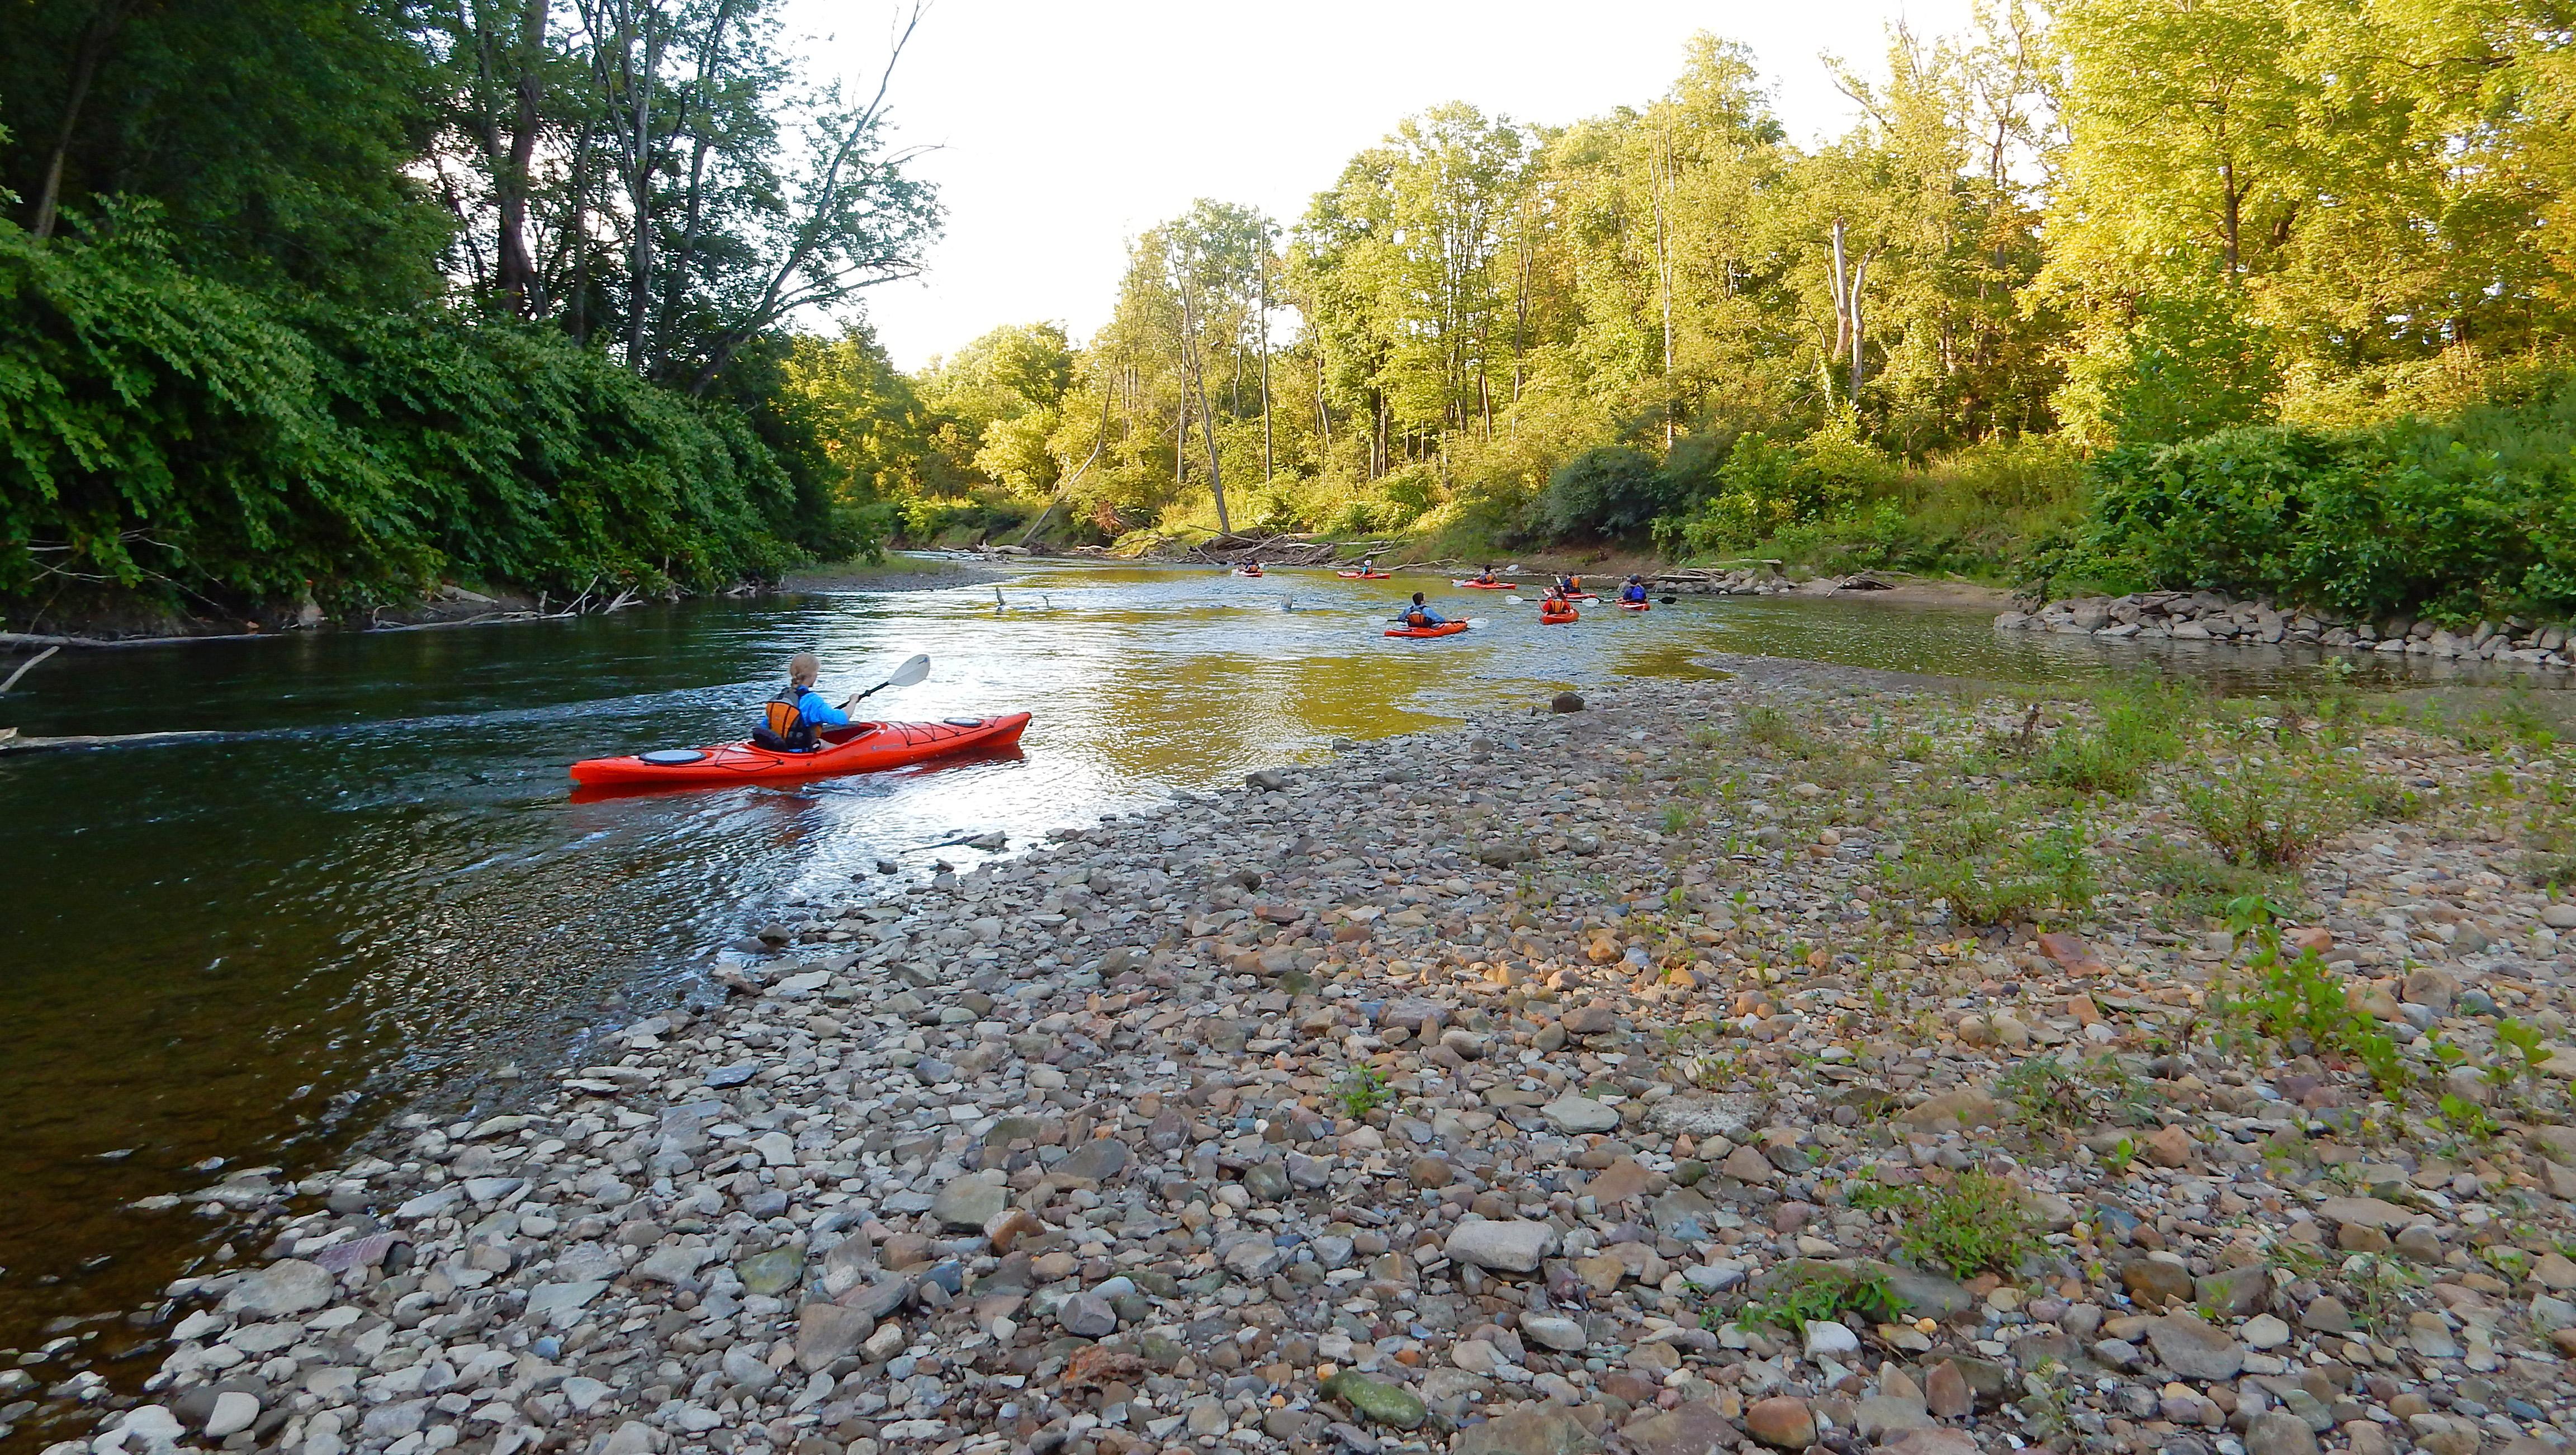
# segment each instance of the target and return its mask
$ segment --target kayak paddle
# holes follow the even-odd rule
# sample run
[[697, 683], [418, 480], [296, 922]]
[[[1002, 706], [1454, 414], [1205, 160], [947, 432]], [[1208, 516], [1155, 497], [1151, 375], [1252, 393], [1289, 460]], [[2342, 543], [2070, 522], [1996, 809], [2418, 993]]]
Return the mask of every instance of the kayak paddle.
[[851, 697], [843, 705], [844, 712], [865, 698], [889, 687], [907, 687], [924, 681], [930, 673], [931, 659], [925, 654], [918, 654], [905, 662], [884, 682]]

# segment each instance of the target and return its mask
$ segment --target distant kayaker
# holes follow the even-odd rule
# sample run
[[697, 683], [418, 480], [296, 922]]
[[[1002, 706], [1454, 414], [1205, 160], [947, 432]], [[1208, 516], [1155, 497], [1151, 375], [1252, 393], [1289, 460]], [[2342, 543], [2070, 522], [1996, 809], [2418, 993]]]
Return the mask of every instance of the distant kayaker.
[[817, 728], [847, 726], [851, 720], [843, 708], [833, 706], [814, 689], [819, 676], [820, 662], [814, 654], [799, 652], [789, 662], [790, 681], [766, 705], [765, 723], [753, 731], [752, 742], [773, 751], [812, 752], [820, 746]]
[[1418, 591], [1412, 594], [1411, 603], [1403, 619], [1406, 626], [1414, 628], [1430, 628], [1447, 624], [1445, 617], [1427, 605], [1425, 594]]
[[1494, 568], [1488, 563], [1480, 571], [1476, 579], [1479, 584], [1489, 585], [1496, 584]]
[[1629, 603], [1645, 603], [1648, 598], [1648, 591], [1640, 575], [1632, 574], [1622, 588], [1620, 600]]
[[1562, 596], [1571, 597], [1582, 591], [1580, 574], [1560, 574], [1557, 579], [1557, 590]]

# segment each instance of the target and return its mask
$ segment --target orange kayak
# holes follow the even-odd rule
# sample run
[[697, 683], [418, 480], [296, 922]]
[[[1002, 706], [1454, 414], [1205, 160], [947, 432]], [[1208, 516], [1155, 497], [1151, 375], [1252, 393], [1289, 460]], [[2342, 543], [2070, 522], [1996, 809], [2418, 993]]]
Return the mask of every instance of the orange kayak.
[[586, 760], [571, 765], [570, 776], [583, 787], [726, 783], [820, 776], [884, 770], [969, 751], [1015, 746], [1032, 715], [1025, 712], [986, 718], [955, 718], [929, 723], [864, 723], [820, 730], [823, 746], [809, 753], [780, 752], [741, 742], [700, 749], [661, 750], [637, 755]]
[[1580, 612], [1570, 609], [1560, 614], [1542, 612], [1539, 619], [1542, 624], [1561, 624], [1570, 623], [1578, 619]]
[[1496, 590], [1506, 590], [1513, 589], [1512, 583], [1496, 581], [1490, 582], [1471, 580], [1453, 580], [1453, 586], [1461, 588]]
[[1391, 574], [1384, 572], [1336, 571], [1336, 576], [1343, 579], [1351, 579], [1374, 580], [1391, 579]]
[[1621, 607], [1625, 610], [1642, 612], [1650, 609], [1650, 603], [1640, 602], [1621, 602]]
[[1461, 621], [1451, 621], [1438, 626], [1425, 628], [1411, 627], [1400, 627], [1388, 630], [1383, 635], [1393, 638], [1417, 638], [1440, 637], [1461, 633], [1469, 629], [1468, 623]]

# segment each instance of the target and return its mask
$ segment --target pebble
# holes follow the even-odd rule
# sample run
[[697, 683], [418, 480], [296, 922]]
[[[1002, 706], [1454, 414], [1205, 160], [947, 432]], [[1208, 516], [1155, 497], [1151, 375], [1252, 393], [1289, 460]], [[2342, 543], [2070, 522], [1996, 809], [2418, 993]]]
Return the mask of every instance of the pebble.
[[[2026, 708], [1791, 672], [1595, 691], [1579, 713], [1497, 716], [1455, 739], [1356, 745], [924, 884], [873, 878], [746, 917], [765, 931], [715, 978], [723, 1000], [649, 1015], [480, 1119], [407, 1118], [371, 1156], [292, 1177], [270, 1168], [170, 1202], [260, 1213], [263, 1260], [173, 1284], [158, 1373], [114, 1391], [133, 1451], [195, 1438], [317, 1455], [700, 1455], [1155, 1455], [1162, 1451], [1691, 1455], [1758, 1444], [1952, 1455], [2010, 1446], [2041, 1371], [2088, 1449], [2244, 1455], [2351, 1455], [2454, 1454], [2576, 1434], [2561, 1351], [2574, 1352], [2576, 1133], [2476, 1075], [2495, 1134], [2471, 1140], [2432, 1117], [2433, 1037], [2484, 1068], [2506, 1017], [2543, 1033], [2539, 1100], [2564, 1104], [2569, 913], [2514, 869], [2476, 795], [2558, 771], [2525, 747], [2473, 754], [2407, 725], [2370, 725], [2357, 765], [2429, 795], [2424, 816], [2358, 825], [2307, 868], [2302, 939], [2423, 1073], [2415, 1099], [2392, 1109], [2353, 1058], [2277, 1043], [2210, 1044], [2218, 972], [2245, 984], [2248, 946], [2115, 866], [2188, 833], [2168, 786], [2084, 804], [2107, 893], [2073, 924], [1977, 931], [1893, 873], [1970, 763], [1976, 797]], [[1855, 1191], [1953, 1185], [1972, 1169], [2016, 1187], [2033, 1232], [2020, 1257], [1966, 1281], [1904, 1265], [1899, 1223]], [[1865, 1267], [1907, 1306], [1783, 1330], [1732, 1320], [1794, 1268]], [[2038, 1062], [2111, 1058], [2131, 1093], [2044, 1124], [2014, 1098]], [[1735, 732], [1757, 703], [1798, 723], [1804, 757]], [[41, 1352], [0, 1401], [64, 1386], [71, 1371]]]

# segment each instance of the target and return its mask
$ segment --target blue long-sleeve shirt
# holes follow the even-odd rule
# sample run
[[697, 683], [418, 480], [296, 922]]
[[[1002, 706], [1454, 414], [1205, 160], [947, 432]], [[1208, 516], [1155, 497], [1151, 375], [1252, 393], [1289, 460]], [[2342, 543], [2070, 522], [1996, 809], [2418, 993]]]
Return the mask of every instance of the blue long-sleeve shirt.
[[1445, 625], [1447, 621], [1445, 617], [1427, 604], [1417, 607], [1407, 606], [1405, 618], [1410, 623], [1413, 614], [1419, 612], [1425, 619], [1422, 625], [1429, 626]]
[[852, 719], [844, 712], [827, 701], [816, 691], [809, 687], [800, 696], [797, 703], [798, 710], [808, 724], [816, 728], [849, 725]]

